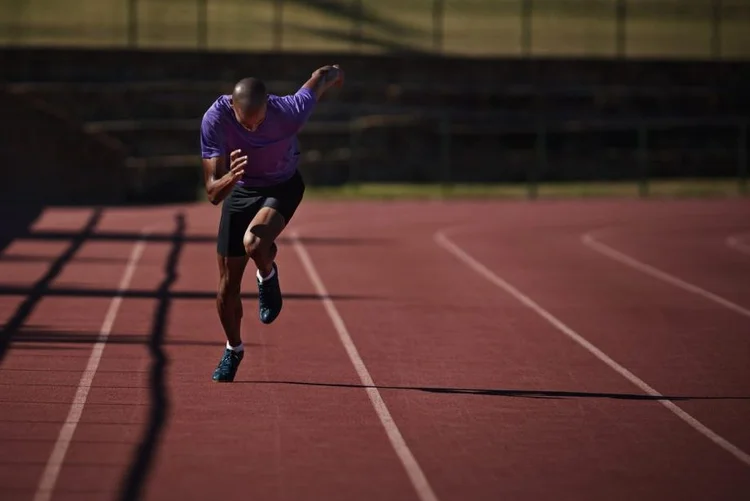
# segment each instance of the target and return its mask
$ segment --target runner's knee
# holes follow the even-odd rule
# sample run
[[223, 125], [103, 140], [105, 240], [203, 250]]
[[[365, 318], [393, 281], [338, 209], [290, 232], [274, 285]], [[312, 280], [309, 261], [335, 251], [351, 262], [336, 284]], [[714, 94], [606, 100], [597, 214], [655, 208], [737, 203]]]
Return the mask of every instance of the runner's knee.
[[276, 246], [274, 242], [260, 237], [250, 232], [248, 232], [245, 236], [243, 243], [248, 256], [256, 262], [260, 261], [273, 259]]

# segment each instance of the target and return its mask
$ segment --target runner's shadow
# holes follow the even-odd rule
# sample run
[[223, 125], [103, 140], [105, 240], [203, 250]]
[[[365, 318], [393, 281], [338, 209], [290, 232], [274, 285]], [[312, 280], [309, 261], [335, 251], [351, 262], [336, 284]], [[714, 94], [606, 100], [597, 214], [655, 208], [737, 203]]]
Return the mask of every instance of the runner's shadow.
[[677, 401], [700, 400], [750, 400], [750, 396], [670, 396], [666, 395], [658, 396], [639, 394], [596, 392], [560, 391], [556, 390], [529, 390], [507, 389], [487, 389], [415, 386], [395, 386], [381, 385], [369, 386], [358, 384], [291, 381], [236, 381], [239, 382], [253, 384], [288, 385], [320, 387], [359, 389], [374, 388], [380, 390], [391, 390], [414, 391], [438, 394], [472, 395], [477, 396], [491, 396], [552, 399], [569, 398], [608, 399], [643, 401]]

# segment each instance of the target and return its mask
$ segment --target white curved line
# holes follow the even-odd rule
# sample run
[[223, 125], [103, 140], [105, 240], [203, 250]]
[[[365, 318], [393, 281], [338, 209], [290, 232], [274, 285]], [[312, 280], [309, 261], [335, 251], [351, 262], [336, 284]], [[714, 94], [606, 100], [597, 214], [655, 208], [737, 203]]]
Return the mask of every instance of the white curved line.
[[750, 244], [745, 244], [739, 239], [737, 235], [732, 235], [726, 238], [726, 245], [731, 248], [740, 252], [750, 255]]
[[719, 435], [669, 400], [665, 400], [663, 395], [609, 356], [600, 349], [509, 283], [497, 275], [449, 239], [443, 231], [438, 231], [434, 236], [435, 242], [440, 246], [455, 256], [470, 268], [490, 282], [499, 287], [536, 313], [558, 330], [577, 343], [616, 372], [649, 395], [659, 398], [658, 402], [701, 434], [734, 456], [746, 465], [750, 467], [750, 455]]
[[687, 291], [703, 297], [744, 316], [750, 317], [750, 310], [716, 294], [642, 262], [615, 249], [595, 239], [590, 232], [581, 236], [582, 243], [588, 247], [610, 258], [626, 265], [636, 270]]

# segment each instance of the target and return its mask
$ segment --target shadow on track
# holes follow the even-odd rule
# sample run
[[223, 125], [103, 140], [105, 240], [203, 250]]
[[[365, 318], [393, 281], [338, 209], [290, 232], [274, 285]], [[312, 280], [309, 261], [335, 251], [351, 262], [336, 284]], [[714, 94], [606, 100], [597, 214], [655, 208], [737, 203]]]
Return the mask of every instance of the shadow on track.
[[148, 346], [152, 361], [149, 380], [150, 398], [148, 419], [144, 432], [132, 462], [123, 479], [120, 490], [119, 501], [131, 501], [140, 499], [155, 458], [161, 435], [166, 423], [169, 410], [168, 394], [165, 382], [168, 360], [163, 350], [164, 338], [169, 317], [171, 302], [170, 290], [177, 278], [178, 262], [185, 243], [185, 218], [183, 214], [176, 214], [176, 230], [172, 238], [172, 246], [165, 265], [164, 277], [157, 291], [158, 304], [155, 311]]
[[[50, 286], [87, 240], [93, 235], [102, 215], [102, 209], [94, 209], [82, 230], [78, 232], [68, 232], [69, 246], [52, 261], [46, 272], [31, 288], [27, 288], [23, 294], [27, 295], [0, 331], [0, 365], [1, 365], [13, 338], [24, 324], [49, 290]], [[11, 213], [5, 213], [6, 209], [1, 210], [3, 218], [3, 227], [1, 232], [0, 251], [14, 240], [28, 233], [32, 222], [37, 216], [30, 219], [26, 209], [17, 209]], [[16, 214], [27, 214], [16, 221]]]
[[660, 397], [642, 394], [564, 391], [550, 390], [489, 389], [407, 386], [367, 386], [359, 384], [309, 382], [293, 381], [244, 381], [244, 383], [257, 384], [286, 385], [293, 385], [319, 387], [346, 388], [354, 388], [358, 389], [375, 388], [379, 390], [392, 390], [415, 391], [439, 394], [447, 394], [487, 396], [558, 399], [562, 398], [590, 398], [647, 401], [727, 400], [750, 400], [750, 396], [669, 396], [665, 395]]

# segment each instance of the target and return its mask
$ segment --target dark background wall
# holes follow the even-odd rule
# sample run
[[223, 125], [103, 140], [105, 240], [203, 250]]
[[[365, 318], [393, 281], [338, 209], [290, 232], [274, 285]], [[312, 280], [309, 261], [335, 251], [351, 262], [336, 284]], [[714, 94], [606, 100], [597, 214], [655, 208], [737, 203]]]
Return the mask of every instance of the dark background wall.
[[104, 203], [124, 200], [127, 190], [126, 172], [124, 166], [125, 156], [116, 143], [82, 131], [80, 125], [52, 109], [30, 99], [0, 91], [0, 159], [3, 181], [0, 185], [0, 195], [5, 203], [35, 203], [58, 204], [79, 203], [84, 200], [90, 203]]
[[[161, 50], [7, 48], [0, 51], [4, 84], [2, 125], [5, 190], [20, 197], [32, 192], [41, 196], [103, 198], [114, 202], [192, 199], [200, 192], [198, 129], [202, 113], [219, 94], [230, 90], [234, 81], [249, 74], [264, 77], [274, 93], [293, 92], [317, 66], [337, 62], [347, 70], [346, 88], [325, 98], [300, 138], [305, 154], [302, 170], [311, 184], [337, 184], [362, 181], [407, 182], [447, 181], [462, 182], [593, 179], [633, 179], [644, 174], [659, 177], [738, 175], [750, 109], [750, 63], [674, 60], [463, 58], [423, 54], [279, 53], [209, 52]], [[44, 161], [29, 163], [33, 151]]]

